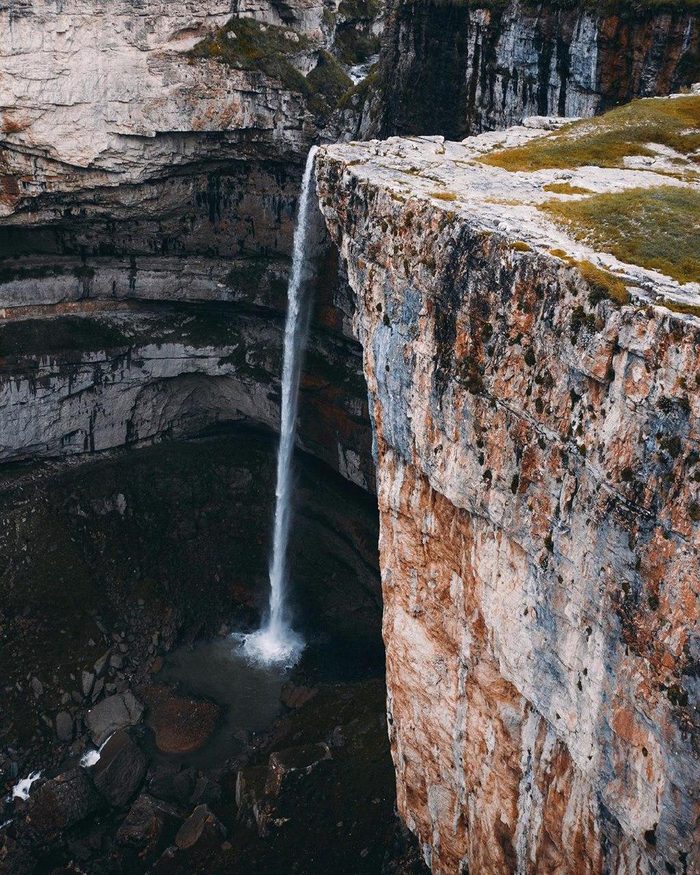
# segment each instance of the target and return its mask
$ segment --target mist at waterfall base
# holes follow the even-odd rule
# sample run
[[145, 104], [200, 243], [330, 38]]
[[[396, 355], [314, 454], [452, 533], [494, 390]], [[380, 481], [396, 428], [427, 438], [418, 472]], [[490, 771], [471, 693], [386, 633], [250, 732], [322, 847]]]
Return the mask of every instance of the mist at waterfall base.
[[265, 665], [292, 666], [298, 659], [304, 647], [303, 639], [292, 629], [287, 600], [289, 573], [287, 557], [291, 517], [293, 482], [293, 461], [301, 368], [310, 315], [309, 294], [305, 295], [310, 261], [307, 251], [309, 238], [309, 208], [313, 194], [313, 170], [316, 147], [312, 147], [308, 153], [301, 186], [297, 220], [294, 233], [292, 269], [288, 287], [288, 302], [284, 338], [280, 438], [277, 461], [277, 478], [272, 557], [270, 569], [270, 596], [268, 613], [260, 629], [242, 638], [244, 652], [252, 661]]

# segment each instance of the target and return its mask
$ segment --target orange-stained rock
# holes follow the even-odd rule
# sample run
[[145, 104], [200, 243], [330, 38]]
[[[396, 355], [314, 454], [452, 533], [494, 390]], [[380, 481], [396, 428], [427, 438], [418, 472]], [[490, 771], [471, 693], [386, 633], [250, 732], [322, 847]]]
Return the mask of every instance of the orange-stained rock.
[[[641, 288], [628, 306], [591, 301], [579, 271], [548, 254], [547, 226], [536, 210], [492, 201], [497, 185], [527, 184], [455, 159], [469, 148], [432, 139], [328, 147], [318, 155], [317, 178], [322, 209], [358, 299], [356, 328], [363, 350], [376, 443], [389, 719], [399, 809], [435, 873], [636, 873], [698, 871], [698, 726], [693, 697], [700, 649], [697, 634], [700, 578], [700, 320], [639, 301], [664, 279], [635, 274]], [[446, 203], [432, 195], [442, 175], [457, 198]], [[533, 252], [513, 252], [514, 236], [531, 242]]]
[[190, 753], [201, 748], [214, 730], [220, 711], [219, 707], [212, 702], [179, 696], [163, 684], [155, 684], [138, 691], [148, 708], [146, 723], [154, 732], [156, 745], [161, 752], [171, 754], [181, 754]]

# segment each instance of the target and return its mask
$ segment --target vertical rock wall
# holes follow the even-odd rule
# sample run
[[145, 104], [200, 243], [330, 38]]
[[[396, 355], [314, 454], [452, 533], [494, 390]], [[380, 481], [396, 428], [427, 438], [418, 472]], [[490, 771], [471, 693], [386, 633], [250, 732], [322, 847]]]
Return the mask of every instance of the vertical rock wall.
[[516, 250], [506, 235], [480, 227], [479, 220], [438, 201], [407, 196], [386, 184], [376, 146], [328, 149], [319, 159], [318, 184], [322, 207], [358, 298], [357, 328], [363, 349], [376, 441], [390, 728], [401, 815], [418, 836], [434, 872], [540, 873], [545, 872], [636, 873], [697, 871], [698, 737], [696, 714], [698, 571], [700, 567], [700, 397], [699, 320], [637, 303], [619, 308], [603, 299], [589, 319], [580, 319], [588, 291], [578, 272], [549, 255]]
[[620, 4], [615, 14], [575, 5], [531, 4], [517, 0], [505, 3], [465, 3], [440, 0], [395, 0], [390, 12], [382, 59], [380, 95], [374, 108], [380, 135], [441, 134], [454, 140], [482, 130], [503, 128], [531, 115], [589, 116], [634, 97], [667, 94], [700, 78], [700, 21], [696, 9], [632, 9]]

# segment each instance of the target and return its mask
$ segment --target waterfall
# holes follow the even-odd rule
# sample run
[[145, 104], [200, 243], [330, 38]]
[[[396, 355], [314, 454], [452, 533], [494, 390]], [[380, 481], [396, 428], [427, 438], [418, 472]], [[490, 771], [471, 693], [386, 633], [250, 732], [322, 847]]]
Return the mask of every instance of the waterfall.
[[288, 287], [288, 305], [284, 337], [280, 439], [277, 462], [276, 505], [274, 523], [273, 548], [270, 569], [270, 597], [268, 614], [260, 629], [245, 638], [245, 650], [251, 657], [260, 662], [293, 664], [303, 649], [303, 640], [292, 630], [286, 602], [286, 592], [289, 581], [287, 554], [291, 516], [293, 473], [292, 468], [295, 437], [301, 364], [308, 324], [309, 310], [304, 292], [304, 282], [307, 272], [308, 214], [313, 192], [312, 178], [316, 146], [309, 150], [301, 185], [297, 219], [294, 235], [292, 269]]

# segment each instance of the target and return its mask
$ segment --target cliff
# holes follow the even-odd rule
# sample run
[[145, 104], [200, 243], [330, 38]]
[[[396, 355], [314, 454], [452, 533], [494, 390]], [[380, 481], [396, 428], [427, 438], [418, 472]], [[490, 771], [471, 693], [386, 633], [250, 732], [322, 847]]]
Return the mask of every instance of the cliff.
[[[295, 203], [304, 155], [312, 142], [340, 139], [375, 127], [380, 117], [414, 113], [416, 124], [433, 127], [421, 107], [462, 112], [449, 83], [459, 86], [465, 55], [447, 44], [461, 44], [467, 31], [474, 51], [473, 15], [487, 18], [501, 61], [512, 54], [512, 71], [520, 70], [520, 45], [532, 66], [536, 44], [550, 58], [553, 30], [564, 14], [549, 6], [536, 21], [514, 8], [475, 11], [462, 4], [392, 7], [381, 64], [368, 75], [385, 23], [384, 4], [373, 0], [281, 4], [259, 0], [235, 4], [121, 0], [108, 6], [88, 0], [70, 0], [59, 5], [42, 1], [0, 5], [4, 47], [0, 61], [0, 259], [0, 391], [13, 402], [0, 408], [0, 459], [74, 453], [193, 431], [242, 416], [270, 427], [278, 420], [277, 375], [268, 368], [236, 371], [214, 328], [193, 347], [180, 344], [178, 315], [170, 339], [177, 347], [158, 359], [165, 305], [198, 304], [200, 320], [214, 327], [219, 313], [245, 348], [269, 347], [268, 363], [277, 362]], [[300, 443], [367, 489], [374, 483], [366, 397], [359, 366], [360, 352], [350, 330], [354, 303], [343, 277], [338, 281], [332, 247], [323, 249], [314, 294], [317, 306], [304, 384]], [[639, 74], [619, 97], [663, 89], [685, 79], [697, 45], [695, 20], [689, 12], [652, 15], [654, 38], [639, 56]], [[474, 111], [484, 112], [480, 126], [500, 125], [537, 104], [521, 76], [523, 100], [508, 98], [500, 115], [492, 109], [500, 87], [485, 78], [473, 96]], [[83, 329], [118, 318], [123, 335], [117, 347], [99, 348], [99, 324], [87, 349], [71, 346], [75, 323], [58, 324], [66, 317], [87, 319]], [[590, 65], [593, 24], [578, 25], [570, 51], [572, 76]], [[14, 355], [11, 321], [34, 319], [34, 343], [20, 356]], [[588, 114], [599, 108], [596, 100], [563, 103], [560, 109]], [[157, 357], [158, 367], [133, 366]], [[247, 389], [222, 392], [228, 382]], [[201, 391], [185, 389], [193, 379]], [[538, 27], [550, 34], [542, 43]], [[418, 91], [411, 77], [426, 84]], [[107, 381], [104, 369], [119, 376]]]
[[441, 134], [452, 139], [517, 123], [534, 114], [586, 117], [636, 97], [668, 94], [700, 79], [700, 17], [693, 3], [533, 3], [522, 0], [462, 2], [439, 0], [392, 0], [378, 76], [378, 100], [374, 103], [372, 131], [381, 135]]
[[[317, 174], [321, 206], [358, 300], [356, 328], [362, 344], [376, 444], [389, 720], [400, 813], [419, 839], [433, 872], [697, 872], [698, 736], [696, 713], [698, 576], [700, 565], [700, 359], [700, 298], [697, 225], [682, 212], [684, 202], [697, 218], [699, 194], [693, 162], [700, 97], [636, 103], [599, 120], [547, 133], [548, 120], [456, 143], [433, 137], [328, 146], [318, 155]], [[676, 146], [650, 146], [647, 124], [658, 119], [656, 136]], [[624, 228], [630, 198], [637, 198], [634, 228]], [[591, 167], [591, 151], [604, 157]]]
[[[375, 47], [382, 24], [382, 3], [239, 4], [233, 17], [230, 4], [94, 3], [72, 0], [59, 5], [41, 2], [0, 6], [4, 45], [0, 66], [0, 367], [0, 460], [81, 453], [198, 431], [220, 422], [243, 418], [274, 428], [279, 416], [279, 368], [289, 256], [301, 165], [312, 141], [339, 136], [334, 114], [341, 92], [353, 86], [347, 72]], [[349, 331], [351, 298], [336, 276], [334, 254], [318, 239], [316, 308], [302, 402], [301, 444], [365, 488], [373, 483], [366, 399], [357, 346]]]

